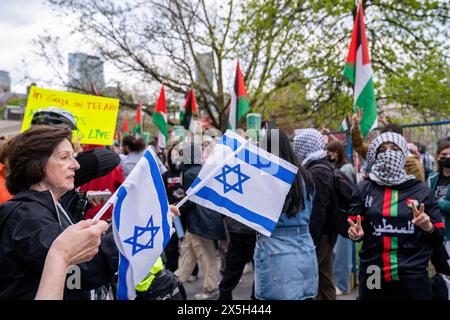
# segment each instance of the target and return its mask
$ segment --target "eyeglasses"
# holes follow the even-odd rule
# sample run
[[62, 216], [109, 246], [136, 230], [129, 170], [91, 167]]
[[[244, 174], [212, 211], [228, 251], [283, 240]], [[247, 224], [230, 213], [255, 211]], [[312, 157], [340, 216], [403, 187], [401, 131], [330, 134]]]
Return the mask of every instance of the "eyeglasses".
[[64, 162], [68, 162], [77, 161], [76, 158], [79, 155], [77, 154], [79, 153], [75, 152], [71, 154], [69, 153], [65, 153], [57, 155], [55, 155], [55, 158], [59, 161]]

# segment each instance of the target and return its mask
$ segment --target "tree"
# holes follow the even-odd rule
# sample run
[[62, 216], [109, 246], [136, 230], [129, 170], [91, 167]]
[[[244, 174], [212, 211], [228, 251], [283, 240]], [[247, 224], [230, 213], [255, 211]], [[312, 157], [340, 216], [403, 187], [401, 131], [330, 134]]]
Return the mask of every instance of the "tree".
[[[311, 118], [307, 124], [316, 126], [323, 123], [336, 128], [346, 113], [352, 109], [351, 89], [341, 76], [353, 24], [354, 1], [342, 0], [245, 0], [228, 2], [200, 0], [131, 0], [120, 6], [109, 0], [49, 0], [59, 12], [79, 17], [73, 31], [82, 34], [100, 56], [113, 64], [125, 74], [149, 82], [163, 82], [171, 91], [184, 97], [192, 86], [196, 91], [200, 109], [205, 110], [216, 128], [225, 129], [227, 120], [227, 107], [230, 99], [225, 82], [232, 83], [231, 74], [237, 59], [241, 62], [252, 111], [270, 114], [265, 111], [285, 107], [284, 103], [266, 105], [270, 100], [282, 96], [289, 96], [299, 102], [290, 104], [295, 113], [295, 105], [304, 106]], [[366, 13], [366, 21], [377, 91], [379, 100], [387, 98], [396, 75], [418, 74], [422, 71], [420, 62], [431, 55], [445, 64], [449, 57], [447, 41], [449, 29], [449, 4], [440, 0], [367, 0], [363, 3]], [[282, 79], [294, 69], [300, 81], [296, 86]], [[212, 80], [201, 57], [212, 53]], [[289, 95], [289, 91], [306, 87], [306, 102], [303, 95]], [[42, 39], [43, 51], [51, 39]], [[396, 100], [406, 93], [396, 90]], [[437, 108], [421, 104], [420, 108]]]

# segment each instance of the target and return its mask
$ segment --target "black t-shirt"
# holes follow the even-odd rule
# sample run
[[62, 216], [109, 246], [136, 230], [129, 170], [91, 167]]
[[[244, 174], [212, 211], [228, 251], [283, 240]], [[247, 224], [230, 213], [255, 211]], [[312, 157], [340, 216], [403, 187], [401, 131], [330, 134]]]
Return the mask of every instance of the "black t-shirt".
[[436, 198], [440, 200], [445, 198], [446, 194], [447, 194], [449, 185], [450, 185], [450, 176], [444, 176], [443, 174], [439, 174], [439, 179], [436, 186], [435, 194]]

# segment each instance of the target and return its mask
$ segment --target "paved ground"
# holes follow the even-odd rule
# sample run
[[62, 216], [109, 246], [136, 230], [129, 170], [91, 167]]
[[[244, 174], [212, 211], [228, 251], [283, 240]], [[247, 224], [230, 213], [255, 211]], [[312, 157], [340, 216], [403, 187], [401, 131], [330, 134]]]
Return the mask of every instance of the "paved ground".
[[[240, 282], [236, 288], [233, 292], [233, 299], [238, 300], [250, 300], [251, 290], [253, 282], [253, 272], [251, 271], [243, 275]], [[191, 282], [185, 283], [185, 287], [187, 294], [188, 300], [193, 300], [194, 294], [203, 292], [203, 279], [202, 272], [200, 269], [199, 274], [199, 278], [195, 282]], [[357, 290], [352, 290], [348, 295], [337, 296], [338, 300], [355, 300], [357, 296]]]

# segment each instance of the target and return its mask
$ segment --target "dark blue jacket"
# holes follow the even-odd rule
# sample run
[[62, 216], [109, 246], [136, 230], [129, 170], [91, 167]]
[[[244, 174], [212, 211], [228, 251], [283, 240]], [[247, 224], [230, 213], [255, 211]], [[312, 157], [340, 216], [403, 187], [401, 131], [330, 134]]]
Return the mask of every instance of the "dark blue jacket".
[[[225, 240], [226, 236], [222, 214], [208, 208], [201, 206], [190, 201], [187, 201], [181, 208], [181, 216], [186, 215], [187, 229], [190, 233], [212, 240]], [[201, 165], [188, 165], [183, 174], [183, 186], [186, 191], [190, 187], [199, 173], [202, 167]]]

